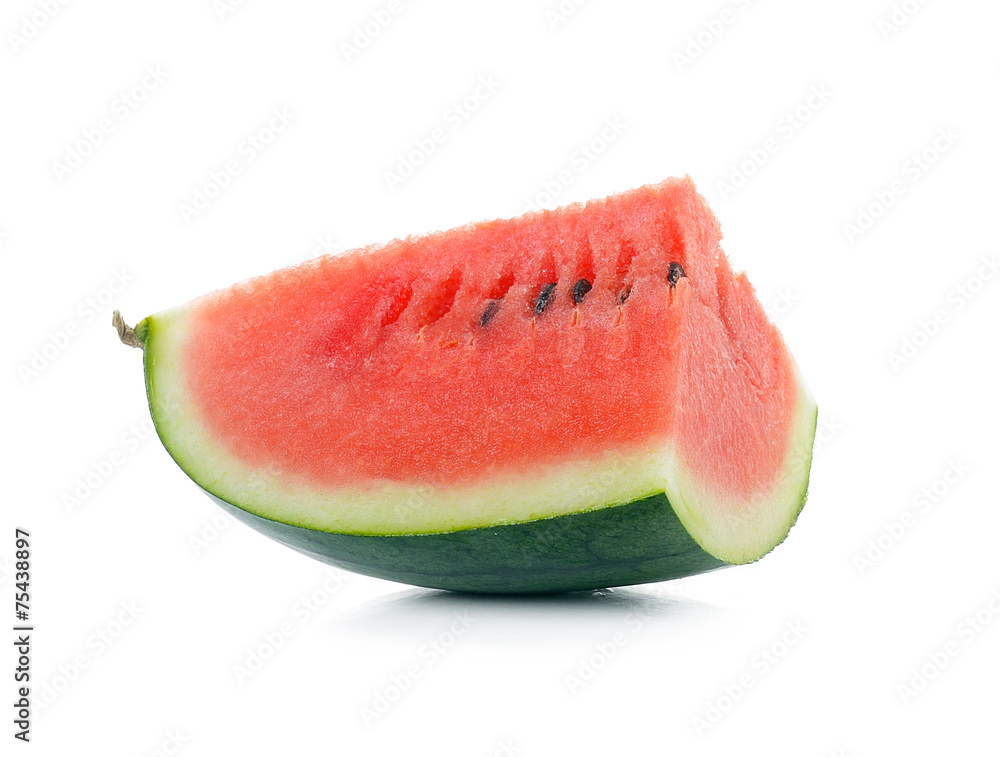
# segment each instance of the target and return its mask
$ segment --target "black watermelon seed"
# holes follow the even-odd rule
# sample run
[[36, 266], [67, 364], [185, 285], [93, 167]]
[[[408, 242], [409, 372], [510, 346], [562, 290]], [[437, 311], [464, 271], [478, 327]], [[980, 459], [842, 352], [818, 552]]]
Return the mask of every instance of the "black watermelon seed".
[[624, 304], [628, 298], [630, 294], [631, 290], [630, 288], [625, 288], [621, 293], [619, 297], [620, 304]]
[[584, 278], [581, 278], [574, 284], [572, 292], [573, 301], [575, 305], [579, 305], [581, 303], [585, 296], [592, 288], [591, 282]]
[[500, 300], [492, 300], [487, 306], [480, 319], [479, 323], [480, 327], [485, 327], [495, 316], [500, 304]]
[[680, 278], [686, 277], [686, 274], [682, 265], [677, 262], [670, 262], [669, 271], [667, 279], [672, 288], [674, 287]]
[[535, 314], [541, 315], [548, 305], [556, 288], [556, 281], [548, 284], [544, 285], [536, 299], [534, 305]]

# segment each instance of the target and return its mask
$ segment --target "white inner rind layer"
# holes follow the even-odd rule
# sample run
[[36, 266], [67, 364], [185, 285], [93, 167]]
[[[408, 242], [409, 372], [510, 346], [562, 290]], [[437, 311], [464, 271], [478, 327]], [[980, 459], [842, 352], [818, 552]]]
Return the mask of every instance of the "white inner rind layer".
[[224, 500], [261, 517], [311, 529], [337, 533], [383, 535], [427, 534], [518, 523], [605, 508], [664, 493], [694, 540], [713, 556], [731, 563], [750, 562], [764, 555], [785, 538], [805, 499], [817, 407], [799, 375], [796, 416], [784, 466], [773, 487], [750, 501], [719, 496], [697, 482], [669, 439], [638, 449], [608, 452], [595, 459], [575, 460], [533, 472], [518, 470], [516, 475], [499, 476], [464, 487], [413, 486], [397, 482], [376, 482], [360, 487], [337, 487], [300, 480], [280, 470], [252, 467], [230, 453], [209, 433], [186, 389], [182, 357], [187, 336], [186, 309], [181, 307], [148, 318], [144, 358], [150, 411], [160, 439], [175, 461], [200, 486]]

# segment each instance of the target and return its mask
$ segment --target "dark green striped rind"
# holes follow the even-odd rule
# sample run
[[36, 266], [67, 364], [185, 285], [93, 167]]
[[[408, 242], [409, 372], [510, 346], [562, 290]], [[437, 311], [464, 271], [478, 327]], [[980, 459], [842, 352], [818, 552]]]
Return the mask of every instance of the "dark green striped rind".
[[597, 510], [508, 525], [435, 534], [391, 536], [350, 535], [313, 530], [259, 517], [206, 492], [210, 497], [234, 517], [275, 540], [323, 562], [362, 574], [423, 587], [482, 593], [548, 593], [647, 583], [702, 573], [729, 565], [704, 551], [689, 535], [664, 494]]

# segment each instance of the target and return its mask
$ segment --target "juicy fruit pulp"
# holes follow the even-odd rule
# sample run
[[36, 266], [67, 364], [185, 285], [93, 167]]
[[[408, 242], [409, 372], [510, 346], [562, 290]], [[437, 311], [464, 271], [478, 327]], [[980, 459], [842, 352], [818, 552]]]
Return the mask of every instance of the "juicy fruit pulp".
[[[208, 492], [267, 523], [286, 524], [315, 548], [311, 534], [341, 534], [313, 550], [249, 517], [250, 523], [307, 552], [343, 563], [348, 535], [374, 547], [368, 564], [350, 565], [378, 575], [378, 549], [388, 554], [421, 533], [457, 545], [459, 532], [491, 528], [523, 540], [522, 569], [534, 551], [558, 554], [566, 536], [541, 539], [525, 525], [623, 505], [656, 500], [710, 565], [755, 560], [784, 538], [804, 500], [816, 409], [779, 334], [767, 320], [745, 276], [733, 274], [720, 248], [718, 224], [689, 180], [671, 180], [589, 203], [478, 224], [317, 260], [236, 285], [144, 320], [135, 330], [144, 344], [150, 406], [162, 439], [181, 467]], [[578, 587], [583, 563], [567, 554], [563, 569], [577, 575], [563, 585]], [[505, 571], [517, 574], [519, 562], [511, 555]], [[673, 573], [661, 565], [645, 581]]]

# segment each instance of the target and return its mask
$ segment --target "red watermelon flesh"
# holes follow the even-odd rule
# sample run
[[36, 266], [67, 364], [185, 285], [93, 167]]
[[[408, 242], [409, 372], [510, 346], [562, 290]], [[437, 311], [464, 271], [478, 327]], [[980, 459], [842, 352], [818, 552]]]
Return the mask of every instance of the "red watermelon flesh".
[[[706, 551], [729, 562], [744, 561], [783, 538], [801, 506], [816, 408], [778, 331], [768, 320], [744, 274], [735, 275], [720, 247], [720, 225], [689, 179], [672, 180], [586, 203], [414, 237], [314, 260], [233, 286], [151, 319], [148, 328], [169, 331], [157, 353], [162, 391], [180, 410], [157, 424], [168, 447], [189, 474], [201, 458], [214, 460], [195, 480], [266, 518], [276, 513], [290, 522], [345, 533], [421, 533], [547, 517], [618, 503], [655, 491], [666, 492], [683, 523]], [[619, 477], [592, 497], [560, 495], [573, 481], [592, 488], [588, 471]]]

